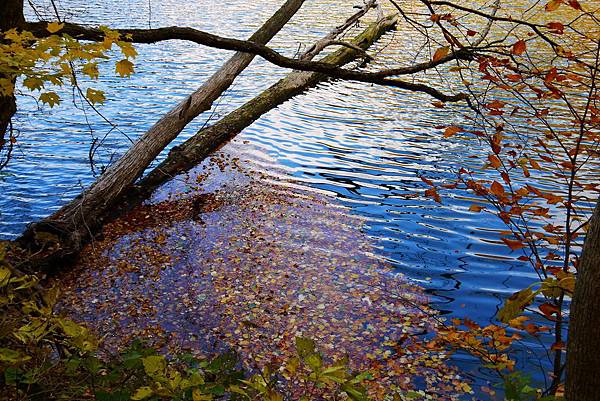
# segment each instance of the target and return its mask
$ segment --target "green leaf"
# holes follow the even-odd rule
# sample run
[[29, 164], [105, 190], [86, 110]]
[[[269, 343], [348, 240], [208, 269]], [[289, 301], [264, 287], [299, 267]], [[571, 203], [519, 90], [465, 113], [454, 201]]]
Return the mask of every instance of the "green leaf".
[[23, 355], [18, 351], [6, 348], [0, 348], [0, 361], [5, 362], [11, 364], [22, 362], [29, 360], [31, 357], [27, 355]]
[[143, 387], [138, 388], [134, 394], [131, 398], [133, 400], [141, 400], [149, 397], [153, 395], [153, 389], [147, 386], [143, 386]]
[[315, 353], [315, 342], [311, 339], [303, 337], [296, 337], [295, 341], [296, 345], [296, 349], [299, 356], [304, 360], [307, 356]]
[[306, 363], [313, 371], [317, 371], [320, 370], [323, 364], [323, 360], [321, 355], [317, 353], [313, 353], [305, 357], [304, 359]]
[[86, 330], [86, 329], [74, 322], [68, 319], [58, 319], [58, 322], [61, 328], [65, 334], [69, 337], [77, 337], [83, 334]]
[[152, 355], [154, 356], [149, 356], [142, 359], [145, 371], [149, 376], [153, 377], [159, 375], [163, 375], [167, 364], [165, 358], [157, 355]]
[[354, 401], [368, 401], [367, 394], [367, 392], [365, 388], [361, 386], [353, 386], [348, 384], [344, 384], [341, 388], [349, 397], [351, 399]]
[[0, 267], [0, 287], [5, 287], [9, 282], [11, 275], [11, 270], [5, 267]]

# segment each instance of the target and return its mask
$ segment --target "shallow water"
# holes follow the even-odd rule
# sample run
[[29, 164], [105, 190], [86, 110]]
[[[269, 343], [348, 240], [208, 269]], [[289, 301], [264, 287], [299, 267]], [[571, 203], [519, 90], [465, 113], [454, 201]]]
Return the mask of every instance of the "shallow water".
[[[427, 289], [438, 309], [455, 317], [468, 317], [482, 323], [494, 321], [494, 314], [507, 296], [530, 283], [535, 274], [501, 243], [499, 231], [505, 227], [494, 217], [467, 211], [472, 201], [468, 194], [459, 192], [437, 204], [424, 197], [410, 195], [423, 193], [426, 188], [418, 176], [424, 174], [433, 179], [451, 178], [455, 169], [473, 155], [479, 156], [487, 154], [478, 144], [444, 139], [434, 127], [459, 119], [460, 107], [436, 109], [428, 96], [350, 82], [331, 82], [322, 84], [265, 115], [240, 135], [236, 150], [272, 175], [293, 180], [308, 189], [329, 195], [352, 212], [367, 219], [363, 229], [372, 239], [379, 256]], [[111, 131], [110, 126], [88, 110], [86, 115], [72, 102], [68, 92], [63, 93], [64, 102], [58, 110], [41, 109], [28, 97], [22, 96], [16, 123], [21, 132], [19, 139], [20, 147], [0, 183], [3, 196], [0, 200], [0, 238], [13, 238], [31, 221], [47, 215], [71, 198], [94, 179], [87, 154], [93, 137], [106, 138], [95, 159], [95, 168], [99, 169], [126, 149], [128, 138], [135, 138], [181, 98], [195, 88], [227, 58], [228, 53], [177, 42], [171, 42], [158, 46], [139, 46], [136, 73], [129, 79], [113, 78], [111, 65], [105, 65], [105, 78], [94, 87], [106, 90], [108, 99], [100, 111], [119, 128]], [[58, 3], [62, 10], [68, 10], [74, 20], [123, 26], [144, 26], [188, 25], [227, 36], [246, 37], [277, 8], [278, 1], [259, 2], [233, 1], [216, 3], [209, 0], [194, 2], [125, 0], [90, 1], [64, 0]], [[310, 1], [275, 41], [275, 46], [290, 54], [320, 36], [352, 12], [351, 2], [330, 3]], [[286, 73], [258, 59], [211, 110], [189, 126], [178, 141], [190, 136], [210, 118], [215, 119], [241, 104]], [[400, 33], [389, 33], [372, 50], [381, 56], [381, 64], [402, 56], [404, 43], [396, 41]], [[537, 368], [538, 360], [524, 348], [522, 352], [528, 369]], [[467, 358], [458, 362], [468, 370], [472, 366]]]

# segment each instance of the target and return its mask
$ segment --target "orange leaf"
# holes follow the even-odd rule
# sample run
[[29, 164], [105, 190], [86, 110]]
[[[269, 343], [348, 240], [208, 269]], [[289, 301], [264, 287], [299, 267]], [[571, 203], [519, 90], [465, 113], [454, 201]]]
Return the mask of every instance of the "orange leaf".
[[437, 62], [439, 61], [448, 55], [450, 49], [449, 46], [443, 46], [445, 47], [438, 48], [434, 54], [432, 60], [433, 62]]
[[481, 212], [486, 207], [474, 204], [469, 207], [469, 211], [476, 212]]
[[450, 126], [446, 128], [444, 132], [444, 137], [447, 138], [452, 136], [456, 134], [461, 131], [461, 128], [454, 126]]
[[499, 183], [496, 181], [495, 180], [492, 184], [490, 189], [491, 193], [497, 196], [499, 196], [504, 195], [505, 191], [503, 186]]
[[490, 155], [492, 154], [488, 155], [488, 160], [490, 163], [492, 167], [497, 168], [501, 167], [501, 162], [499, 158], [495, 155]]
[[521, 40], [520, 40], [516, 42], [515, 43], [512, 48], [512, 53], [515, 55], [522, 55], [526, 50], [527, 46], [525, 41]]
[[504, 243], [512, 250], [518, 250], [526, 247], [526, 246], [522, 241], [518, 240], [513, 240], [506, 238], [501, 238]]

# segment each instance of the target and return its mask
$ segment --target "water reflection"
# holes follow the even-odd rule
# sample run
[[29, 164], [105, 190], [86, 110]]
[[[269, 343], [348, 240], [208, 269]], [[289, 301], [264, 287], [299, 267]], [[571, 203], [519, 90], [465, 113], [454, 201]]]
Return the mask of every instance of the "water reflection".
[[[499, 240], [498, 232], [504, 228], [497, 218], [468, 212], [472, 195], [458, 191], [440, 205], [412, 194], [424, 192], [425, 187], [417, 176], [424, 174], [433, 179], [452, 178], [457, 167], [469, 162], [469, 157], [485, 154], [480, 144], [443, 139], [433, 127], [459, 120], [460, 105], [438, 110], [427, 96], [350, 82], [332, 82], [323, 84], [273, 110], [241, 134], [238, 150], [271, 174], [293, 178], [304, 186], [335, 197], [353, 212], [368, 218], [364, 229], [373, 240], [380, 256], [425, 287], [443, 313], [489, 323], [504, 298], [516, 289], [527, 286], [535, 276]], [[4, 196], [0, 201], [0, 237], [12, 238], [30, 221], [43, 217], [76, 194], [93, 179], [88, 164], [88, 150], [92, 137], [81, 113], [70, 101], [64, 101], [59, 110], [39, 110], [31, 99], [22, 97], [16, 123], [20, 128], [21, 148], [0, 184]], [[164, 112], [211, 74], [229, 54], [176, 41], [158, 46], [140, 46], [136, 74], [129, 80], [113, 79], [110, 64], [103, 65], [104, 79], [97, 87], [106, 91], [109, 99], [101, 111], [128, 136], [135, 137], [146, 129]], [[76, 19], [123, 26], [133, 24], [141, 27], [180, 24], [234, 37], [247, 37], [278, 5], [278, 1], [261, 2], [233, 1], [217, 3], [209, 0], [195, 2], [151, 1], [151, 14], [146, 0], [94, 1], [63, 0], [60, 5]], [[347, 2], [308, 1], [301, 12], [276, 40], [274, 46], [290, 53], [331, 29], [333, 15], [340, 21], [352, 12]], [[215, 107], [189, 126], [177, 141], [190, 137], [210, 117], [216, 118], [238, 106], [286, 73], [258, 59]], [[373, 50], [380, 55], [374, 68], [405, 58], [407, 41], [398, 41], [401, 32], [385, 36]], [[123, 152], [129, 142], [126, 136], [112, 131], [98, 156], [101, 163]], [[111, 129], [98, 116], [90, 115], [94, 136], [101, 137]], [[539, 363], [526, 348], [538, 346], [529, 342], [523, 349], [524, 364]], [[548, 177], [544, 187], [553, 188], [554, 178]], [[426, 75], [423, 79], [440, 79]], [[253, 146], [241, 145], [246, 140]]]

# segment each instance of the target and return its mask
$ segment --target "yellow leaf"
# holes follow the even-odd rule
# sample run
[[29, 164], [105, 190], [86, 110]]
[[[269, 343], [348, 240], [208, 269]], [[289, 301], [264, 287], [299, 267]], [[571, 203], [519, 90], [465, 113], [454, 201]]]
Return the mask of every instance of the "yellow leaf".
[[134, 72], [133, 63], [126, 59], [124, 59], [116, 63], [116, 67], [115, 71], [122, 77], [127, 77], [129, 76]]
[[37, 77], [28, 77], [23, 80], [23, 85], [32, 91], [35, 90], [41, 89], [44, 85], [43, 80]]
[[145, 386], [137, 389], [135, 393], [131, 398], [133, 400], [141, 400], [149, 397], [154, 394], [152, 388], [148, 387], [149, 386]]
[[138, 54], [134, 47], [133, 47], [132, 43], [128, 42], [118, 41], [120, 42], [116, 42], [121, 49], [121, 51], [125, 57], [130, 58], [135, 58]]
[[434, 54], [432, 60], [433, 62], [437, 62], [444, 58], [444, 57], [448, 55], [450, 49], [449, 46], [443, 46], [445, 47], [438, 48]]
[[545, 9], [545, 11], [550, 12], [554, 11], [557, 9], [558, 9], [562, 2], [562, 0], [551, 0], [550, 2], [546, 4]]
[[49, 22], [47, 26], [47, 31], [53, 34], [63, 29], [64, 27], [64, 23], [53, 22]]
[[100, 90], [97, 90], [89, 88], [86, 91], [86, 98], [93, 104], [100, 103], [104, 103], [105, 99], [104, 92]]
[[94, 62], [92, 62], [84, 65], [82, 69], [82, 73], [90, 77], [90, 78], [97, 79], [99, 76], [98, 64]]
[[48, 104], [51, 108], [60, 103], [60, 97], [54, 92], [45, 92], [40, 95], [39, 100], [43, 103]]

